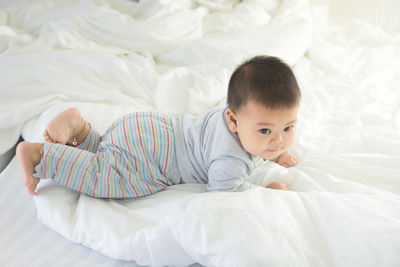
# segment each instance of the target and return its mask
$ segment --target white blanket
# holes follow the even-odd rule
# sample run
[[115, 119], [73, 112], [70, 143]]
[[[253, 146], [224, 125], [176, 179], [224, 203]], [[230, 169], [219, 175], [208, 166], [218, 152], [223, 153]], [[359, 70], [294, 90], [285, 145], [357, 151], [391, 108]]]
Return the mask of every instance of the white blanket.
[[259, 54], [268, 54], [280, 56], [292, 65], [301, 58], [308, 46], [311, 36], [311, 23], [307, 2], [290, 0], [280, 2], [248, 1], [197, 1], [183, 0], [155, 1], [151, 0], [136, 2], [124, 0], [71, 1], [67, 0], [27, 1], [10, 2], [8, 7], [0, 9], [0, 63], [1, 73], [0, 154], [10, 149], [18, 138], [24, 122], [39, 115], [46, 109], [59, 102], [77, 101], [132, 106], [138, 109], [155, 109], [167, 112], [187, 112], [198, 114], [219, 103], [226, 95], [227, 81], [233, 68], [246, 58]]
[[331, 4], [320, 1], [311, 5], [305, 1], [286, 0], [278, 1], [212, 1], [202, 0], [158, 1], [93, 0], [89, 1], [10, 1], [0, 12], [0, 21], [1, 151], [5, 151], [14, 143], [21, 131], [27, 140], [39, 142], [46, 123], [58, 112], [69, 106], [79, 107], [87, 120], [102, 133], [115, 118], [125, 113], [140, 110], [199, 114], [213, 106], [224, 106], [228, 79], [234, 67], [244, 59], [257, 54], [268, 54], [281, 57], [293, 67], [300, 84], [303, 96], [299, 115], [298, 138], [291, 151], [303, 160], [296, 168], [286, 169], [273, 163], [258, 162], [259, 168], [248, 180], [263, 185], [275, 180], [289, 183], [289, 191], [277, 191], [259, 188], [240, 193], [207, 193], [203, 185], [177, 185], [147, 198], [120, 201], [95, 199], [69, 191], [48, 181], [40, 183], [39, 193], [35, 198], [39, 220], [70, 240], [82, 244], [113, 258], [135, 261], [139, 264], [157, 266], [169, 265], [182, 266], [197, 262], [207, 266], [396, 266], [400, 263], [400, 98], [398, 74], [400, 70], [400, 37], [394, 2], [388, 0], [367, 8], [356, 8], [361, 4], [354, 0], [354, 9], [344, 12], [345, 0]]

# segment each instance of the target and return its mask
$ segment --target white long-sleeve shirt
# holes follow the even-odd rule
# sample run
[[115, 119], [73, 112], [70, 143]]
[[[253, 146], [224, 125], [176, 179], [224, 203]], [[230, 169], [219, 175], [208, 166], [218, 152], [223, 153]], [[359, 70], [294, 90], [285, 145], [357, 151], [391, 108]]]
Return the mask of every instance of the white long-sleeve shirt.
[[198, 117], [187, 115], [183, 115], [176, 118], [173, 123], [174, 131], [176, 134], [176, 151], [179, 171], [185, 183], [196, 183], [207, 184], [208, 191], [243, 191], [258, 186], [244, 180], [254, 169], [255, 165], [251, 155], [244, 150], [236, 133], [232, 133], [229, 129], [224, 109], [213, 109]]

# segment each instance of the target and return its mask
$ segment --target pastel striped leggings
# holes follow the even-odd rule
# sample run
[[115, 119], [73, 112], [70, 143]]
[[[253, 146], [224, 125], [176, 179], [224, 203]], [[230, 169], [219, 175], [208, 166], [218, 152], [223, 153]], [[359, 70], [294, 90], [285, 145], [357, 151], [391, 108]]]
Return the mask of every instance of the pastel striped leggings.
[[175, 136], [170, 117], [153, 113], [141, 113], [129, 114], [115, 121], [102, 138], [92, 127], [87, 137], [78, 147], [49, 143], [43, 143], [43, 157], [40, 163], [35, 168], [36, 172], [35, 176], [39, 178], [49, 178], [59, 184], [76, 191], [98, 198], [129, 198], [145, 196], [159, 191], [170, 185], [179, 183], [180, 177], [176, 162], [175, 147]]

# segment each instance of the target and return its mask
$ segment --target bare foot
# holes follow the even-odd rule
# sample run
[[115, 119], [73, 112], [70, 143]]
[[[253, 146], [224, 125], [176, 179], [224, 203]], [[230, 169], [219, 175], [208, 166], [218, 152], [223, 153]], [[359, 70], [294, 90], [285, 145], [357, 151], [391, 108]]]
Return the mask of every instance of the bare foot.
[[273, 189], [284, 190], [288, 190], [288, 185], [285, 183], [277, 182], [273, 182], [271, 183], [265, 187], [268, 188]]
[[34, 195], [36, 190], [37, 184], [39, 183], [40, 179], [33, 176], [35, 170], [35, 166], [38, 165], [41, 159], [40, 151], [42, 150], [43, 145], [39, 143], [22, 142], [17, 146], [16, 153], [18, 159], [22, 169], [23, 177], [23, 182], [27, 190], [30, 195]]
[[[59, 114], [53, 119], [49, 122], [43, 134], [45, 141], [52, 143], [66, 144], [75, 146], [81, 143], [86, 137], [88, 133], [86, 122], [81, 115], [77, 108], [69, 108]], [[72, 139], [74, 137], [79, 136], [77, 144], [73, 144]]]

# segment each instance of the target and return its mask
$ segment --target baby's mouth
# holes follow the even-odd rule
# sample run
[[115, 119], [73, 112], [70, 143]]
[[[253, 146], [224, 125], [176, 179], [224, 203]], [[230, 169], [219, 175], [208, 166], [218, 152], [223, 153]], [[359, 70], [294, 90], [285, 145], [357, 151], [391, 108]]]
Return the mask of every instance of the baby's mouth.
[[270, 153], [274, 153], [280, 151], [280, 149], [266, 149], [265, 151]]
[[265, 149], [263, 153], [263, 154], [262, 158], [270, 160], [272, 160], [278, 156], [280, 151], [282, 150], [278, 149]]

